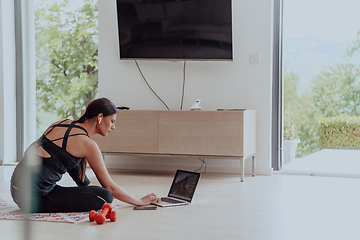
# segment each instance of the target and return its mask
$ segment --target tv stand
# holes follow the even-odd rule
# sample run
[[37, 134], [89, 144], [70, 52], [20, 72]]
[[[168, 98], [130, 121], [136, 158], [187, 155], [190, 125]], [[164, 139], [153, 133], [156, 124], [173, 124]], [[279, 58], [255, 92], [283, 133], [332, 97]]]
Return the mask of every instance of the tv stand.
[[172, 156], [193, 157], [226, 159], [240, 159], [240, 166], [241, 182], [243, 182], [244, 176], [244, 159], [252, 159], [252, 176], [255, 176], [256, 152], [256, 140], [255, 131], [256, 111], [247, 109], [240, 110], [208, 111], [162, 111], [140, 110], [119, 110], [116, 123], [116, 128], [111, 134], [106, 137], [96, 135], [92, 137], [97, 143], [103, 154], [114, 154], [148, 156]]

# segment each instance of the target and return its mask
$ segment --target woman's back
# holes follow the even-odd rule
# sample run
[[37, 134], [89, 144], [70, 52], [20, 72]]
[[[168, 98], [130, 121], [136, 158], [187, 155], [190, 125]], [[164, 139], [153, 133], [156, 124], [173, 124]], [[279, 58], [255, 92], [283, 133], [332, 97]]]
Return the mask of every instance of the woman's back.
[[[81, 124], [74, 122], [70, 120], [62, 120], [50, 126], [44, 133], [42, 137], [38, 140], [43, 142], [41, 143], [38, 142], [38, 154], [40, 157], [49, 158], [52, 153], [46, 150], [48, 143], [51, 147], [51, 145], [56, 145], [60, 149], [75, 157], [83, 158], [86, 150], [85, 146], [89, 136], [85, 128], [82, 127]], [[48, 140], [48, 142], [45, 141]]]
[[[40, 195], [45, 196], [53, 189], [64, 173], [68, 172], [78, 185], [87, 185], [88, 180], [86, 179], [81, 180], [79, 173], [79, 164], [82, 159], [84, 150], [82, 146], [88, 137], [87, 130], [70, 120], [63, 120], [50, 126], [36, 142], [37, 146], [37, 155], [40, 157], [37, 172], [39, 173], [37, 178], [34, 183], [34, 187]], [[22, 174], [23, 165], [29, 164], [26, 162], [29, 161], [35, 152], [31, 151], [25, 154], [24, 158], [20, 162], [14, 172], [12, 179], [12, 184], [16, 186], [19, 178]]]

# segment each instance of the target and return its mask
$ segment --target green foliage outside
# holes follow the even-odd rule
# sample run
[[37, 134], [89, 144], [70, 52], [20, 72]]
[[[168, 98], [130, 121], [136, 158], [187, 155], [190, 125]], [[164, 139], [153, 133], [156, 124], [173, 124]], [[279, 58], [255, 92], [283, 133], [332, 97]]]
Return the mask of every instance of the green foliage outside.
[[360, 116], [338, 116], [334, 117], [326, 117], [319, 119], [319, 123], [318, 134], [320, 140], [321, 148], [326, 149], [360, 149]]
[[337, 64], [326, 69], [315, 78], [312, 87], [312, 100], [315, 106], [320, 112], [322, 116], [327, 117], [337, 116], [346, 114], [351, 115], [360, 115], [360, 109], [358, 105], [360, 101], [360, 89], [359, 66], [355, 66], [351, 64]]
[[[336, 119], [341, 116], [360, 116], [360, 65], [348, 64], [335, 64], [331, 66], [327, 66], [323, 71], [313, 78], [310, 89], [306, 92], [300, 95], [296, 91], [297, 85], [299, 78], [297, 74], [293, 72], [287, 72], [285, 68], [284, 83], [284, 107], [285, 113], [290, 115], [293, 120], [296, 127], [295, 138], [299, 138], [301, 142], [298, 146], [296, 156], [303, 157], [329, 146], [323, 142], [326, 135], [324, 135], [323, 123], [327, 117]], [[348, 46], [347, 55], [350, 58], [360, 50], [360, 33], [359, 31], [357, 39]], [[348, 140], [338, 141], [339, 145], [335, 148], [341, 148], [341, 144], [351, 140], [347, 139]], [[358, 121], [360, 127], [360, 122], [358, 118], [354, 118], [348, 127], [351, 128], [354, 121]], [[332, 125], [334, 133], [339, 126]]]
[[[35, 12], [36, 52], [36, 84], [38, 113], [40, 111], [58, 116], [60, 121], [61, 118], [69, 118], [76, 119], [80, 117], [80, 111], [86, 107], [97, 95], [98, 79], [98, 20], [97, 0], [88, 0], [76, 1], [64, 0], [60, 1], [48, 0], [38, 0], [36, 6]], [[37, 129], [42, 120], [38, 118]], [[78, 6], [74, 10], [74, 4]]]
[[294, 121], [291, 117], [289, 112], [286, 109], [283, 114], [283, 132], [284, 140], [291, 140], [295, 139], [295, 128]]

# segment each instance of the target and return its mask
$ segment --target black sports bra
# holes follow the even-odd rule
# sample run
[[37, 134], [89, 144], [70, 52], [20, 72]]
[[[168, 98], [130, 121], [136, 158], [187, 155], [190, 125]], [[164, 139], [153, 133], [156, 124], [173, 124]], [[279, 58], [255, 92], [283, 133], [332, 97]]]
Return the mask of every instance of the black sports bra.
[[[58, 145], [54, 144], [55, 141], [63, 139], [62, 147], [61, 147], [65, 152], [66, 150], [67, 142], [69, 137], [79, 135], [85, 135], [89, 137], [87, 130], [81, 126], [75, 125], [76, 122], [74, 121], [70, 124], [63, 124], [64, 121], [69, 120], [67, 119], [64, 120], [57, 124], [52, 126], [50, 130], [45, 134], [44, 133], [40, 139], [39, 138], [38, 144], [44, 148], [45, 149], [44, 145], [48, 144], [46, 143], [51, 143], [57, 146], [58, 148]], [[48, 135], [55, 127], [66, 127], [68, 128], [64, 135], [64, 137], [57, 138], [57, 139], [50, 140], [45, 136]], [[74, 127], [77, 128], [81, 129], [86, 133], [81, 133], [71, 134], [70, 136], [70, 132]], [[48, 140], [43, 143], [42, 144], [42, 138], [44, 138]]]
[[[66, 168], [73, 168], [78, 165], [82, 158], [74, 156], [68, 152], [66, 150], [68, 139], [69, 137], [79, 135], [85, 135], [89, 137], [86, 129], [80, 126], [75, 125], [76, 122], [73, 121], [71, 124], [63, 124], [64, 120], [57, 124], [52, 126], [50, 130], [39, 139], [38, 145], [42, 147], [50, 156], [49, 158], [55, 160], [60, 163], [62, 169]], [[55, 127], [68, 127], [63, 137], [51, 140], [46, 137]], [[70, 134], [71, 129], [75, 127], [76, 128], [82, 129], [85, 133]], [[63, 142], [61, 147], [55, 144], [54, 141], [60, 140], [63, 139]]]
[[[62, 175], [68, 172], [78, 186], [87, 186], [90, 182], [86, 176], [83, 182], [79, 175], [79, 164], [82, 159], [83, 158], [74, 156], [65, 150], [68, 142], [68, 137], [79, 135], [85, 135], [89, 137], [88, 133], [85, 128], [75, 125], [76, 121], [69, 124], [64, 124], [65, 119], [63, 121], [52, 126], [50, 130], [39, 139], [37, 143], [51, 156], [49, 157], [41, 157], [41, 168], [39, 169], [37, 181], [33, 181], [33, 185], [40, 196], [45, 196], [55, 188], [56, 184], [62, 177]], [[17, 166], [14, 171], [11, 182], [14, 186], [18, 186], [17, 180], [23, 173], [28, 156], [24, 156], [24, 157]], [[68, 127], [63, 137], [51, 140], [46, 137], [55, 127]], [[85, 132], [83, 133], [69, 134], [73, 127], [81, 129]], [[64, 139], [61, 148], [53, 142], [61, 139]]]

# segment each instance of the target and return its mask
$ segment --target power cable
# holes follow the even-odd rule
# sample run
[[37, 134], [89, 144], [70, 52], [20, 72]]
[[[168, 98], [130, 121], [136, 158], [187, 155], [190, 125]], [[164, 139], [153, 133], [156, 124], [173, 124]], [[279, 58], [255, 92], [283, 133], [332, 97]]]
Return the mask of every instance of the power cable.
[[168, 111], [169, 110], [170, 110], [168, 106], [166, 104], [156, 93], [151, 87], [144, 76], [136, 60], [135, 61], [135, 62], [139, 71], [145, 82], [150, 89], [160, 101], [164, 104]]

